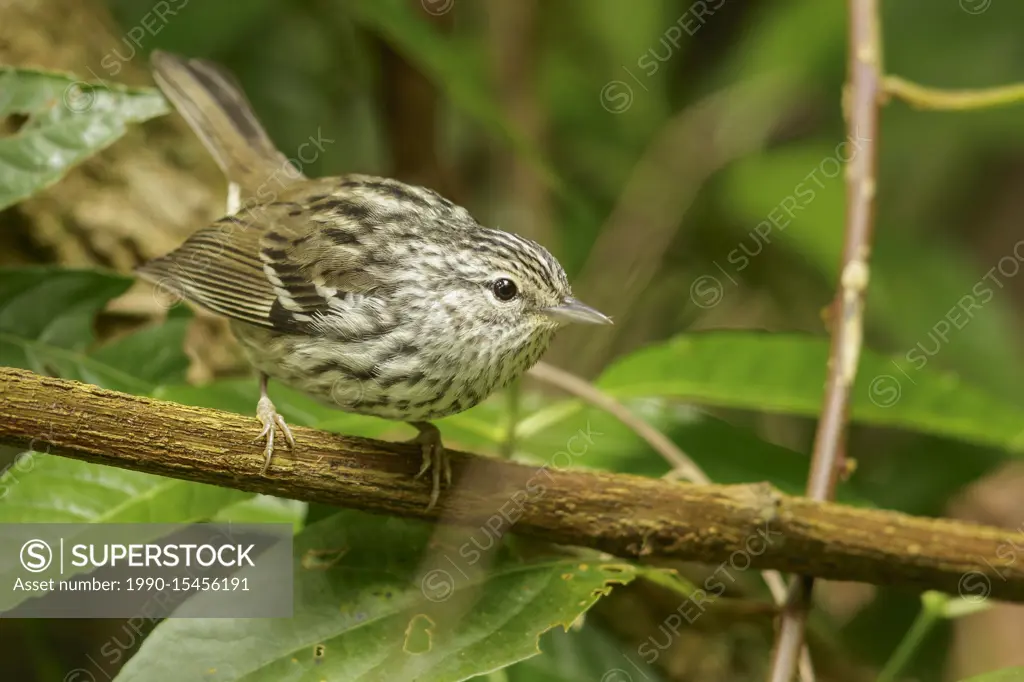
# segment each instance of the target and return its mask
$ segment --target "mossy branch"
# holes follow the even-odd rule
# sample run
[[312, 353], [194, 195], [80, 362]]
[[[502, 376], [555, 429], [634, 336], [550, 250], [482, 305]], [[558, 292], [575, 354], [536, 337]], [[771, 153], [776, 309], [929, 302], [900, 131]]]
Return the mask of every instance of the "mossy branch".
[[973, 600], [986, 597], [1024, 602], [1024, 563], [1011, 550], [1020, 545], [1020, 536], [1012, 531], [942, 519], [921, 518], [893, 512], [844, 506], [784, 495], [765, 482], [746, 485], [694, 485], [620, 474], [559, 470], [555, 466], [533, 467], [462, 453], [452, 453], [456, 486], [443, 494], [439, 508], [427, 513], [428, 483], [412, 479], [421, 461], [416, 446], [350, 437], [304, 428], [294, 428], [297, 451], [278, 454], [268, 476], [261, 476], [262, 449], [251, 441], [259, 428], [256, 418], [129, 395], [67, 380], [44, 377], [20, 369], [0, 368], [0, 443], [22, 447], [47, 445], [54, 454], [148, 473], [373, 512], [473, 526], [501, 519], [513, 532], [552, 542], [593, 548], [626, 558], [691, 560], [711, 564], [733, 561], [738, 568], [773, 569], [832, 579], [959, 592]]

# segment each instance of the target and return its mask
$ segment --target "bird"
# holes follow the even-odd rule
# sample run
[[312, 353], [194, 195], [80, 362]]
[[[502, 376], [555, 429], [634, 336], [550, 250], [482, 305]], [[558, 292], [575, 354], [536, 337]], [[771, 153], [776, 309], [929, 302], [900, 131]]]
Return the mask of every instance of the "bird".
[[238, 209], [192, 234], [181, 246], [136, 268], [138, 276], [194, 305], [227, 319], [245, 357], [259, 374], [260, 395], [255, 412], [263, 428], [253, 443], [264, 443], [262, 475], [267, 475], [275, 450], [276, 430], [292, 451], [296, 440], [267, 393], [270, 378], [343, 411], [405, 422], [417, 429], [422, 462], [415, 479], [432, 474], [428, 511], [437, 506], [442, 485], [451, 487], [451, 467], [435, 420], [467, 410], [518, 378], [540, 359], [558, 329], [568, 323], [612, 324], [608, 317], [574, 297], [561, 263], [537, 242], [478, 223], [467, 210], [428, 188], [360, 173], [328, 178], [307, 178], [273, 143], [232, 74], [213, 62], [156, 50], [150, 57], [155, 81], [219, 165], [238, 196]]

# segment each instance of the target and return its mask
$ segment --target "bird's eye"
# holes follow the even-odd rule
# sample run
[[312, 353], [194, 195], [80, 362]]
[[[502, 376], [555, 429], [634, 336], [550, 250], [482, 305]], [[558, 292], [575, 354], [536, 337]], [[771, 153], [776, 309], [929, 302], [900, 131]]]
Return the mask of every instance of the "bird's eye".
[[507, 278], [499, 278], [492, 283], [491, 288], [494, 295], [499, 301], [509, 301], [515, 298], [518, 294], [518, 289], [515, 283], [511, 280]]

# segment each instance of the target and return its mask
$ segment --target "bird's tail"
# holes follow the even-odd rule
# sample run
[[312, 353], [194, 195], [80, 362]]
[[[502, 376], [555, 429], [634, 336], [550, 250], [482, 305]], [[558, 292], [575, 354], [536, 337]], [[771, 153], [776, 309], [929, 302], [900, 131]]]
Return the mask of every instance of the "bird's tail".
[[304, 177], [278, 150], [259, 122], [241, 88], [232, 75], [213, 63], [198, 59], [189, 59], [158, 50], [152, 53], [151, 60], [155, 79], [160, 88], [204, 144], [230, 181], [239, 185], [244, 195], [253, 195], [266, 183], [288, 184]]

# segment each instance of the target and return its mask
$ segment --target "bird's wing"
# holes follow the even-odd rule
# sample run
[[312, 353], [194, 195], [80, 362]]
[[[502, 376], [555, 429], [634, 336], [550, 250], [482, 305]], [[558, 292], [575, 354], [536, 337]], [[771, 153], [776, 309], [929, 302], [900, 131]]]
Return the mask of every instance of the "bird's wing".
[[336, 181], [313, 181], [299, 188], [282, 192], [275, 202], [245, 208], [192, 235], [182, 246], [165, 256], [150, 261], [136, 270], [142, 277], [179, 296], [213, 312], [241, 322], [290, 333], [344, 337], [358, 336], [379, 325], [386, 314], [380, 301], [371, 297], [381, 283], [367, 270], [373, 259], [380, 259], [380, 248], [369, 248], [363, 243], [371, 226], [333, 192], [337, 185]]

